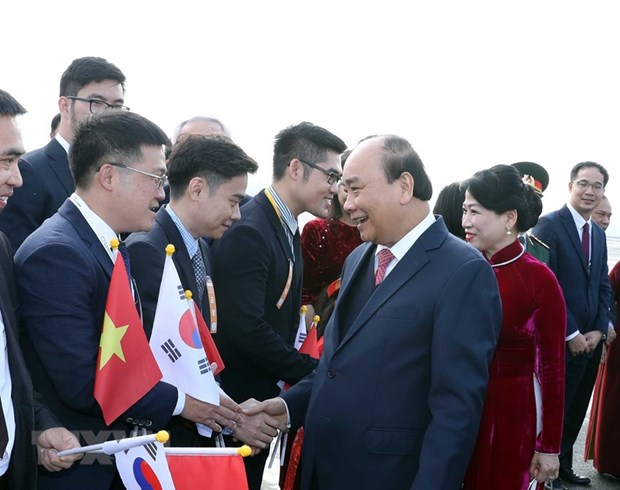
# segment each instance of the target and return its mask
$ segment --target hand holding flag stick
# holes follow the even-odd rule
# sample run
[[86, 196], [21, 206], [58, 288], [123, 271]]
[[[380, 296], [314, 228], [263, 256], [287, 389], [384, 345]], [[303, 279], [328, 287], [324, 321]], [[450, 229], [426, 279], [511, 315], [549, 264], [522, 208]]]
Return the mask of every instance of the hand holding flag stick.
[[168, 441], [169, 437], [168, 432], [162, 430], [157, 433], [143, 436], [126, 438], [118, 440], [108, 441], [100, 444], [96, 444], [77, 448], [70, 449], [65, 451], [58, 452], [58, 457], [66, 456], [74, 454], [94, 452], [103, 453], [110, 455], [120, 451], [124, 451], [131, 448], [147, 444], [153, 442], [159, 442], [164, 443]]

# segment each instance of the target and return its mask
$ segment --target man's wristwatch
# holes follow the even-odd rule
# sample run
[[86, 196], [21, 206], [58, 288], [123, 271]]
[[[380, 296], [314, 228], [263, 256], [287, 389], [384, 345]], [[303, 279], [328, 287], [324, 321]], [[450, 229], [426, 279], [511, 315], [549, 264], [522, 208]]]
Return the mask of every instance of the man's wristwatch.
[[608, 337], [607, 333], [602, 333], [601, 341], [603, 342], [607, 341]]

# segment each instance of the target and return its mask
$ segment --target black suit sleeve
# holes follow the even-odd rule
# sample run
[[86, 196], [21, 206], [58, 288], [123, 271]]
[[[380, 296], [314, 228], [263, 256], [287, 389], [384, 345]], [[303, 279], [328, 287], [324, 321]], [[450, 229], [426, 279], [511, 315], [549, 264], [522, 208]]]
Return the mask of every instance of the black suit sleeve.
[[35, 391], [33, 394], [33, 403], [35, 422], [35, 429], [38, 431], [43, 431], [53, 427], [59, 427], [63, 425], [60, 422], [52, 412], [46, 408], [40, 395]]
[[250, 362], [266, 372], [291, 384], [296, 383], [316, 367], [317, 361], [306, 354], [301, 354], [278, 334], [278, 329], [283, 330], [289, 326], [271, 325], [267, 319], [266, 305], [275, 305], [281, 292], [284, 282], [275, 284], [273, 266], [276, 260], [273, 249], [267, 242], [264, 235], [251, 226], [238, 226], [228, 232], [214, 250], [214, 259], [215, 283], [218, 307], [221, 317], [218, 335], [224, 336], [228, 342]]

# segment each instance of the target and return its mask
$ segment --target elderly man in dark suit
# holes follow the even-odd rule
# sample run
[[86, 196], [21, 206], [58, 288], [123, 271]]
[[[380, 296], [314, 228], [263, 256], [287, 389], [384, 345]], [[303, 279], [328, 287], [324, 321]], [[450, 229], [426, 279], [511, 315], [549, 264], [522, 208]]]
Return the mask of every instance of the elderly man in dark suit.
[[[215, 338], [226, 366], [221, 376], [223, 389], [236, 400], [256, 399], [263, 400], [277, 395], [280, 391], [279, 380], [293, 385], [316, 367], [316, 360], [294, 349], [294, 341], [299, 322], [303, 268], [297, 217], [304, 212], [326, 217], [332, 198], [336, 195], [341, 174], [340, 154], [347, 148], [342, 140], [327, 130], [306, 122], [283, 129], [276, 137], [274, 148], [272, 185], [261, 192], [241, 208], [241, 218], [214, 245], [214, 276], [218, 302], [219, 328]], [[244, 459], [250, 490], [259, 490], [267, 454], [263, 452], [256, 457]]]
[[[48, 471], [56, 471], [69, 467], [79, 456], [58, 457], [55, 452], [80, 446], [76, 437], [61, 426], [55, 417], [33, 395], [32, 383], [20, 349], [17, 316], [19, 312], [12, 259], [12, 250], [7, 238], [0, 231], [0, 463], [0, 488], [17, 488], [31, 490], [36, 489], [36, 453], [32, 438], [34, 429], [41, 431], [36, 440], [43, 465]], [[17, 162], [24, 152], [21, 134], [16, 118], [27, 111], [7, 92], [0, 89], [0, 208], [4, 206], [14, 190], [22, 185], [22, 181]]]
[[[540, 218], [533, 232], [550, 247], [550, 260], [548, 265], [555, 273], [564, 295], [567, 307], [565, 400], [564, 423], [560, 461], [560, 479], [572, 484], [588, 485], [591, 479], [575, 474], [572, 467], [573, 447], [584, 419], [591, 396], [600, 359], [602, 343], [607, 337], [611, 291], [608, 275], [606, 239], [603, 230], [591, 220], [591, 214], [600, 202], [608, 181], [608, 173], [602, 165], [594, 162], [582, 162], [572, 168], [568, 187], [570, 194], [569, 202], [560, 209]], [[561, 480], [553, 481], [553, 488], [562, 488]]]
[[0, 218], [0, 230], [6, 234], [15, 250], [19, 247], [26, 237], [41, 225], [43, 221], [54, 214], [75, 188], [69, 167], [67, 155], [70, 146], [73, 142], [76, 124], [91, 114], [105, 109], [127, 109], [124, 105], [125, 77], [119, 68], [104, 59], [95, 57], [86, 57], [75, 59], [62, 75], [60, 83], [60, 95], [58, 103], [61, 118], [57, 133], [46, 146], [28, 153], [21, 158], [19, 166], [25, 184], [16, 192]]
[[433, 191], [421, 161], [409, 143], [399, 136], [385, 135], [366, 138], [351, 152], [343, 173], [348, 195], [344, 208], [357, 223], [364, 244], [353, 251], [345, 263], [339, 298], [325, 333], [325, 349], [317, 370], [278, 398], [261, 403], [248, 412], [264, 410], [285, 420], [285, 399], [293, 426], [305, 425], [302, 462], [302, 489], [332, 490], [347, 488], [374, 489], [454, 490], [460, 487], [474, 446], [488, 380], [488, 368], [501, 328], [501, 306], [497, 285], [491, 266], [476, 250], [449, 233], [441, 218], [432, 214], [428, 203]]
[[[29, 307], [23, 309], [24, 352], [30, 367], [35, 386], [67, 428], [81, 432], [85, 443], [126, 436], [135, 426], [156, 429], [166, 426], [173, 415], [179, 415], [191, 421], [206, 424], [214, 430], [221, 430], [219, 423], [232, 427], [241, 408], [222, 395], [220, 407], [203, 403], [183, 393], [168, 383], [160, 382], [116, 420], [107, 427], [94, 394], [96, 365], [106, 301], [113, 265], [113, 256], [109, 241], [122, 233], [147, 230], [152, 227], [158, 202], [162, 197], [165, 178], [164, 146], [169, 140], [159, 127], [138, 114], [121, 111], [106, 111], [88, 118], [78, 127], [70, 155], [71, 168], [77, 191], [67, 199], [57, 213], [27, 238], [15, 255], [15, 266], [20, 301]], [[39, 475], [46, 488], [81, 488], [98, 489], [123, 488], [112, 461], [86, 458], [68, 470], [54, 475]], [[49, 281], [60, 281], [62, 288]]]

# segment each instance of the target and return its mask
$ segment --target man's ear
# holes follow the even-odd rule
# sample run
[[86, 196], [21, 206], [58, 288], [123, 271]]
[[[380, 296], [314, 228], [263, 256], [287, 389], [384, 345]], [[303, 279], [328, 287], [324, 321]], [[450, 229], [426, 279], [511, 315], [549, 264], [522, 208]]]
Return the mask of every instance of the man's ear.
[[197, 176], [192, 178], [188, 184], [187, 188], [187, 192], [191, 199], [195, 201], [201, 198], [201, 194], [204, 198], [204, 193], [208, 193], [208, 184], [205, 178]]
[[108, 164], [103, 164], [100, 168], [98, 172], [96, 172], [95, 178], [101, 187], [109, 191], [113, 190], [113, 179], [116, 174], [112, 166]]
[[289, 174], [292, 179], [296, 181], [302, 179], [303, 179], [304, 171], [302, 162], [299, 159], [295, 158], [289, 164], [287, 168]]
[[403, 172], [398, 179], [398, 183], [400, 187], [401, 193], [401, 198], [400, 200], [401, 204], [407, 204], [413, 198], [413, 194], [415, 186], [415, 182], [413, 177], [411, 173], [407, 172]]

